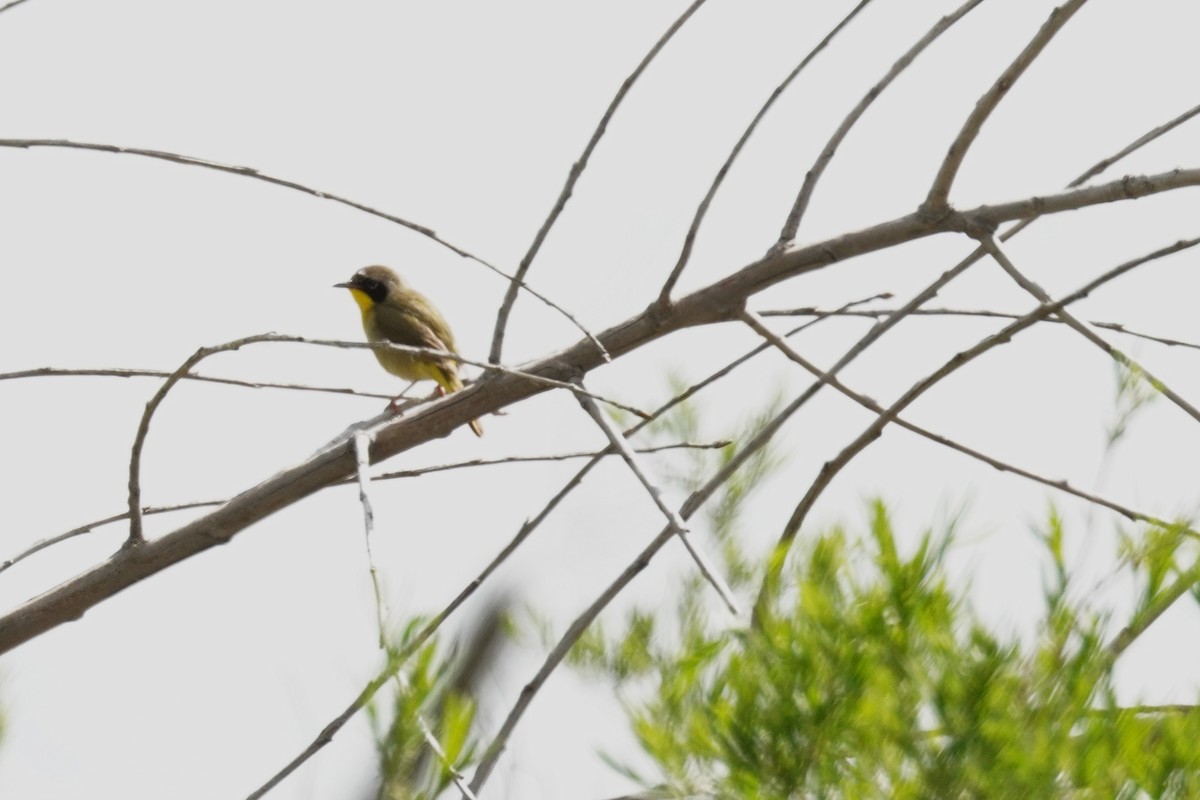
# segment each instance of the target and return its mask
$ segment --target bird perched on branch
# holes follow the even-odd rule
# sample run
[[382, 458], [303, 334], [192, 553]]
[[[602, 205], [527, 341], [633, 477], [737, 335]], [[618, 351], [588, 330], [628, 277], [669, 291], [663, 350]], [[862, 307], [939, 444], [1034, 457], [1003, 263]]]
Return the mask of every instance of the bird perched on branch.
[[[410, 287], [392, 270], [384, 266], [368, 266], [356, 272], [350, 280], [334, 287], [348, 289], [361, 310], [363, 327], [369, 342], [385, 341], [397, 344], [457, 353], [450, 327], [438, 310], [426, 297]], [[439, 395], [460, 391], [464, 386], [458, 374], [458, 362], [448, 357], [439, 358], [387, 349], [376, 349], [373, 354], [388, 372], [410, 381], [430, 379], [437, 382]], [[476, 436], [482, 436], [482, 427], [477, 419], [468, 423]]]

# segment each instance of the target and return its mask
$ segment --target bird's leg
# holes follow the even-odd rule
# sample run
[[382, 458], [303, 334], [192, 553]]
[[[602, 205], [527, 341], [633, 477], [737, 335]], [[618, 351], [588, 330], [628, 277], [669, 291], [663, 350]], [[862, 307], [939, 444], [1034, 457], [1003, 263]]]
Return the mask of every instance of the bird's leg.
[[416, 383], [416, 381], [411, 381], [403, 391], [389, 402], [387, 409], [394, 413], [398, 414], [402, 413], [400, 401], [403, 399], [407, 399], [406, 395]]

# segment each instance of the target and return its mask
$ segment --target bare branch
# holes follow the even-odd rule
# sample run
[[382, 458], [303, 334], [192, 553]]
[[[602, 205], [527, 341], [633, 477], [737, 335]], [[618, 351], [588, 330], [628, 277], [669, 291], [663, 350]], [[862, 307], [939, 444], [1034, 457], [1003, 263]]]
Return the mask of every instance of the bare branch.
[[[655, 411], [652, 417], [656, 418], [667, 410], [689, 399], [702, 389], [714, 383], [727, 375], [735, 369], [768, 348], [767, 344], [760, 344], [707, 376], [671, 399], [666, 405]], [[891, 293], [880, 293], [864, 299], [850, 302], [840, 307], [841, 310], [847, 310], [857, 305], [891, 297]], [[790, 337], [835, 314], [826, 314], [794, 328], [784, 336]], [[624, 432], [624, 436], [630, 436], [650, 421], [644, 420]]]
[[371, 540], [374, 529], [374, 514], [368, 490], [369, 479], [369, 449], [372, 435], [365, 431], [358, 431], [352, 436], [356, 466], [356, 477], [360, 504], [362, 508], [364, 527], [364, 540], [370, 577], [374, 595], [376, 609], [378, 633], [378, 645], [381, 650], [386, 649], [386, 603], [381, 588], [371, 546]]
[[736, 599], [727, 583], [721, 578], [706, 555], [691, 540], [687, 526], [677, 512], [665, 503], [661, 488], [649, 479], [639, 460], [622, 435], [603, 414], [593, 400], [585, 395], [577, 395], [578, 402], [600, 428], [611, 444], [646, 490], [675, 533], [683, 543], [705, 579], [714, 589], [733, 615], [738, 616], [740, 612]]
[[[1072, 487], [1066, 480], [1048, 478], [992, 457], [912, 423], [897, 416], [892, 423], [931, 441], [989, 465], [998, 471], [1011, 473], [1111, 510], [1133, 522], [1143, 522], [1164, 528], [1173, 527], [1172, 522], [1140, 512], [1105, 498]], [[875, 401], [849, 388], [835, 377], [821, 370], [802, 356], [780, 336], [769, 329], [757, 313], [746, 311], [743, 317], [747, 324], [788, 358], [822, 381], [865, 408], [879, 415], [885, 414], [886, 410]], [[1193, 532], [1195, 536], [1200, 537], [1200, 532]]]
[[987, 119], [1010, 89], [1065, 24], [1087, 0], [1069, 0], [1062, 5], [1052, 10], [1048, 19], [1017, 57], [1004, 71], [992, 86], [977, 102], [950, 148], [934, 180], [923, 206], [926, 211], [932, 214], [941, 213], [947, 206], [948, 196], [957, 173], [968, 151]]
[[790, 211], [775, 247], [782, 248], [794, 240], [816, 185], [842, 142], [869, 107], [914, 60], [938, 38], [958, 21], [980, 4], [983, 0], [968, 0], [952, 13], [942, 18], [895, 63], [884, 77], [869, 90], [836, 130], [808, 172], [801, 189]]
[[[802, 307], [793, 309], [765, 310], [757, 313], [762, 317], [811, 317], [818, 319], [833, 317], [852, 317], [879, 320], [896, 313], [895, 309], [885, 308], [866, 310], [821, 309], [814, 307]], [[1122, 323], [1090, 320], [1086, 323], [1093, 327], [1110, 330], [1118, 333], [1168, 346], [1200, 350], [1200, 343], [1191, 342], [1158, 336], [1130, 329]], [[1020, 318], [1021, 314], [980, 309], [930, 308], [911, 310], [910, 316], [918, 317], [922, 316], [971, 317], [1014, 320]], [[1042, 323], [1064, 324], [1059, 318], [1042, 320]]]
[[670, 303], [670, 296], [690, 258], [697, 234], [710, 205], [730, 169], [753, 133], [775, 102], [813, 59], [830, 44], [836, 35], [854, 19], [872, 0], [861, 0], [858, 4], [813, 48], [773, 91], [754, 117], [730, 152], [696, 211], [685, 237], [682, 249], [675, 265], [660, 291], [658, 303], [664, 305]]
[[261, 335], [241, 338], [215, 347], [200, 348], [166, 379], [159, 389], [146, 405], [137, 430], [131, 452], [128, 485], [128, 499], [130, 526], [130, 531], [126, 546], [138, 546], [144, 543], [141, 506], [140, 467], [141, 456], [151, 420], [156, 410], [172, 387], [200, 361], [209, 356], [217, 353], [236, 350], [251, 343], [271, 340], [272, 335]]
[[[600, 458], [614, 455], [610, 450], [596, 452], [588, 451], [543, 455], [501, 457], [492, 459], [475, 459], [421, 468], [382, 473], [369, 478], [374, 481], [410, 478], [447, 471], [473, 467], [528, 463], [556, 462], [586, 458]], [[97, 528], [129, 519], [129, 511], [120, 513], [75, 527], [63, 533], [37, 541], [28, 548], [0, 564], [0, 572], [48, 547], [90, 532]], [[711, 442], [682, 442], [634, 449], [639, 453], [656, 453], [677, 449], [721, 449], [729, 446], [730, 442], [719, 440]], [[142, 509], [143, 516], [204, 507], [218, 506], [228, 501], [228, 497], [217, 500], [202, 501], [166, 506], [147, 506]], [[352, 485], [357, 479], [348, 479], [336, 485]]]
[[1200, 114], [1200, 105], [1197, 105], [1175, 118], [1151, 130], [1115, 154], [1098, 162], [1069, 184], [1069, 188], [1081, 185], [1093, 177], [1103, 172], [1112, 165], [1199, 114]]
[[[408, 478], [469, 467], [502, 465], [524, 463], [536, 463], [557, 462], [587, 458], [599, 458], [614, 455], [611, 448], [600, 451], [582, 451], [545, 455], [519, 456], [509, 456], [490, 459], [475, 459], [428, 467], [382, 473], [372, 477], [373, 481], [403, 478]], [[698, 443], [684, 442], [649, 447], [635, 448], [636, 453], [656, 453], [676, 449], [721, 449], [730, 445], [730, 441], [718, 440], [719, 441]], [[661, 412], [655, 412], [650, 418], [657, 418]], [[643, 420], [644, 424], [650, 420]]]
[[[579, 158], [572, 166], [557, 200], [521, 261], [515, 274], [515, 281], [523, 281], [549, 232], [563, 211], [574, 190], [575, 185], [587, 166], [591, 155], [606, 131], [609, 122], [635, 82], [672, 37], [707, 0], [694, 0], [657, 41], [625, 80], [611, 101]], [[498, 311], [489, 361], [493, 363], [500, 363], [507, 322], [516, 299], [515, 284], [511, 284]], [[597, 342], [605, 361], [611, 361], [609, 353]]]
[[[0, 373], [0, 381], [30, 378], [49, 377], [106, 377], [129, 378], [144, 377], [167, 378], [174, 374], [166, 371], [119, 368], [64, 368], [43, 367], [5, 373]], [[339, 394], [390, 400], [394, 396], [390, 394], [367, 392], [350, 388], [327, 387], [304, 384], [250, 381], [189, 373], [181, 379], [251, 388], [269, 388]]]
[[[99, 527], [128, 519], [129, 511], [87, 523], [57, 535], [37, 541], [31, 546], [0, 564], [0, 572], [48, 547], [90, 532]], [[142, 515], [148, 515], [220, 505], [226, 500], [213, 500], [158, 507], [147, 506], [142, 509]]]
[[145, 157], [183, 165], [205, 168], [258, 180], [343, 205], [404, 227], [427, 238], [461, 257], [477, 263], [509, 282], [511, 293], [521, 288], [566, 318], [597, 347], [603, 348], [598, 339], [571, 313], [518, 278], [510, 275], [486, 260], [442, 238], [432, 229], [341, 196], [312, 188], [294, 181], [269, 175], [251, 167], [224, 164], [186, 155], [165, 151], [59, 139], [0, 139], [0, 147], [27, 149], [38, 147], [74, 149]]
[[[1054, 313], [1060, 320], [1125, 367], [1141, 374], [1162, 394], [1178, 407], [1198, 422], [1200, 422], [1200, 411], [1140, 364], [1110, 344], [1063, 308]], [[1049, 296], [1041, 287], [1021, 273], [1015, 266], [993, 236], [985, 236], [980, 240], [989, 253], [1013, 280], [1030, 294], [1044, 304], [1049, 301]], [[1175, 251], [1183, 249], [1184, 241], [1175, 246]]]

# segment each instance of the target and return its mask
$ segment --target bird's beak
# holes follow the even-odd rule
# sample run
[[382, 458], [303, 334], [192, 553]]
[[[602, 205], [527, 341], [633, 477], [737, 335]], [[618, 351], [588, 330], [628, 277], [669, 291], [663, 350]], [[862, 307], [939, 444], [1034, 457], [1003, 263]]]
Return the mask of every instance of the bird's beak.
[[353, 284], [349, 282], [345, 282], [341, 283], [333, 284], [333, 288], [352, 288]]

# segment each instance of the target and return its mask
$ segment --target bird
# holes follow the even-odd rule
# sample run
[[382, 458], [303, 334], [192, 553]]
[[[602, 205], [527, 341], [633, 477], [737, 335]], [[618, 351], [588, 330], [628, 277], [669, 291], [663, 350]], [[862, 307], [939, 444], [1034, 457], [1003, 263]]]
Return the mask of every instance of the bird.
[[[362, 322], [367, 339], [372, 342], [386, 341], [402, 345], [440, 350], [457, 354], [455, 342], [448, 323], [428, 298], [406, 284], [398, 274], [386, 266], [372, 265], [358, 270], [347, 282], [335, 284], [335, 288], [347, 288], [361, 310]], [[456, 392], [463, 388], [456, 360], [447, 357], [439, 358], [386, 349], [374, 349], [375, 358], [389, 373], [413, 382], [426, 379], [436, 380], [439, 395]], [[478, 437], [484, 434], [479, 420], [471, 420], [469, 426]]]

